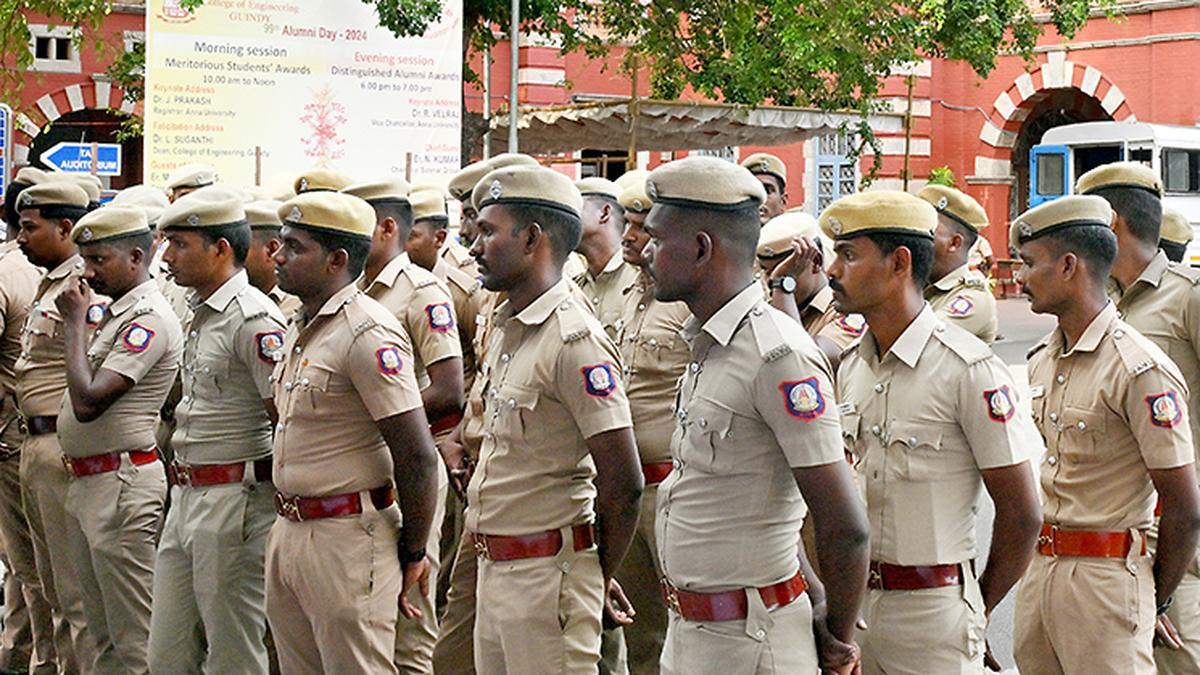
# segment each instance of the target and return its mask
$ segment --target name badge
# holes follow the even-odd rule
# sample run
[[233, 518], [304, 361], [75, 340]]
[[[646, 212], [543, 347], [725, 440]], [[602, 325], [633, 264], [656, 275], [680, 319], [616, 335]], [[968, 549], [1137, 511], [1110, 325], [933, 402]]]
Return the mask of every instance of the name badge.
[[857, 412], [857, 405], [853, 402], [845, 402], [838, 405], [838, 411], [840, 415], [844, 415], [853, 414]]
[[1030, 388], [1031, 398], [1038, 398], [1044, 396], [1044, 386], [1038, 385], [1040, 386], [1034, 386]]

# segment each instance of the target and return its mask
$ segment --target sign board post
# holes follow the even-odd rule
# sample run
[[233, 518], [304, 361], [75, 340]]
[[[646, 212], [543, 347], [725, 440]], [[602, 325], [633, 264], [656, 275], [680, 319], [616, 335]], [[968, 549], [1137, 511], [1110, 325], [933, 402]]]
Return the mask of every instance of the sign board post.
[[54, 170], [70, 173], [90, 173], [95, 175], [116, 176], [121, 175], [122, 147], [118, 144], [75, 142], [59, 142], [40, 155], [41, 161]]
[[0, 103], [0, 201], [4, 200], [11, 179], [12, 165], [11, 151], [12, 147], [12, 136], [11, 131], [13, 118], [11, 109], [8, 105]]

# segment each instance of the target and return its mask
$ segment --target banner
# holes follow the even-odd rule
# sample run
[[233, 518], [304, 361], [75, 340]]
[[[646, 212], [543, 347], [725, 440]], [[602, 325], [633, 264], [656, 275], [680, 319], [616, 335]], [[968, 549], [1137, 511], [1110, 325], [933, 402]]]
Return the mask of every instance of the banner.
[[255, 185], [256, 162], [261, 162], [261, 182], [278, 182], [314, 167], [331, 168], [361, 180], [397, 175], [403, 177], [410, 163], [412, 180], [443, 182], [459, 168], [462, 77], [462, 0], [446, 0], [442, 16], [422, 37], [398, 39], [379, 25], [373, 4], [354, 1], [284, 0], [207, 0], [193, 12], [183, 11], [176, 0], [149, 0], [147, 7], [145, 122], [145, 183], [163, 185], [176, 166], [199, 161], [216, 167], [223, 182]]

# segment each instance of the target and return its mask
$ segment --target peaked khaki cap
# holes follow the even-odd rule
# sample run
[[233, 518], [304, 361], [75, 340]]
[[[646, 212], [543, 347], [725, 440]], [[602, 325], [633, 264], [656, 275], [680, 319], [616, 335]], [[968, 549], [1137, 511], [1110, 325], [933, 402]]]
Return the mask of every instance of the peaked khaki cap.
[[283, 225], [278, 212], [283, 203], [276, 200], [258, 200], [245, 205], [244, 209], [247, 222], [252, 229], [279, 229]]
[[178, 167], [167, 180], [166, 191], [172, 191], [178, 188], [196, 188], [208, 186], [218, 182], [219, 177], [215, 168], [209, 165], [200, 163], [192, 163]]
[[219, 227], [243, 222], [245, 218], [244, 203], [241, 190], [232, 190], [222, 185], [212, 185], [189, 193], [179, 198], [166, 209], [159, 219], [158, 226], [160, 230], [175, 229], [201, 229]]
[[1162, 183], [1157, 174], [1149, 167], [1139, 162], [1117, 162], [1100, 166], [1085, 173], [1077, 180], [1075, 193], [1082, 195], [1088, 195], [1102, 189], [1119, 187], [1143, 189], [1161, 198], [1163, 193]]
[[133, 206], [111, 205], [90, 212], [78, 220], [72, 230], [71, 237], [76, 244], [93, 244], [108, 240], [141, 234], [148, 234], [150, 230], [145, 214], [141, 209]]
[[621, 189], [615, 182], [599, 177], [590, 177], [575, 182], [575, 186], [580, 192], [582, 196], [602, 196], [615, 200], [619, 200]]
[[656, 203], [692, 208], [729, 211], [749, 206], [757, 207], [765, 201], [766, 195], [762, 183], [743, 167], [714, 157], [702, 156], [690, 156], [663, 165], [655, 169], [646, 180], [646, 194]]
[[1168, 207], [1164, 207], [1160, 232], [1160, 240], [1178, 244], [1186, 244], [1194, 239], [1194, 231], [1192, 225], [1183, 214], [1176, 210]]
[[451, 178], [447, 189], [453, 199], [471, 199], [472, 193], [479, 180], [491, 170], [488, 160], [482, 160], [473, 163], [462, 169]]
[[426, 188], [414, 189], [409, 196], [414, 221], [436, 217], [448, 218], [444, 192], [438, 187], [433, 186]]
[[646, 183], [643, 177], [643, 180], [633, 182], [624, 188], [619, 196], [618, 201], [627, 212], [640, 213], [647, 213], [653, 204], [646, 191]]
[[142, 209], [146, 215], [148, 223], [151, 227], [155, 226], [162, 213], [166, 210], [170, 203], [164, 191], [149, 185], [133, 185], [125, 188], [118, 192], [109, 203], [109, 206], [116, 205], [134, 206]]
[[38, 207], [61, 206], [66, 206], [78, 208], [87, 208], [90, 201], [89, 195], [79, 186], [72, 182], [64, 181], [48, 181], [31, 186], [22, 191], [17, 199], [17, 208], [21, 209]]
[[27, 166], [18, 170], [12, 181], [30, 185], [35, 185], [45, 181], [49, 176], [47, 171], [31, 166]]
[[772, 154], [760, 152], [752, 154], [741, 162], [741, 165], [747, 169], [753, 174], [757, 175], [762, 174], [771, 175], [779, 179], [782, 184], [786, 185], [787, 176], [786, 165], [780, 158]]
[[988, 226], [988, 220], [985, 209], [972, 196], [953, 188], [940, 185], [928, 185], [918, 193], [918, 197], [930, 203], [940, 214], [944, 215], [961, 225], [977, 233], [981, 231]]
[[626, 172], [617, 178], [614, 182], [623, 190], [631, 186], [640, 184], [644, 186], [645, 180], [649, 175], [649, 171], [642, 169], [634, 169]]
[[407, 202], [411, 188], [407, 181], [399, 177], [389, 177], [384, 179], [355, 183], [339, 190], [343, 193], [358, 197], [370, 203], [381, 202]]
[[818, 220], [821, 229], [827, 236], [835, 240], [850, 238], [870, 233], [888, 233], [914, 235], [932, 238], [937, 226], [937, 211], [926, 201], [906, 192], [890, 190], [879, 190], [853, 194], [836, 200], [823, 211]]
[[816, 219], [809, 214], [800, 210], [791, 210], [777, 216], [768, 221], [761, 230], [756, 254], [761, 257], [770, 258], [791, 253], [792, 241], [803, 236], [816, 240], [823, 238]]
[[315, 191], [339, 191], [353, 183], [353, 179], [347, 175], [330, 169], [322, 168], [314, 168], [300, 175], [294, 182], [294, 190], [296, 194]]
[[1014, 219], [1010, 227], [1010, 244], [1017, 249], [1024, 243], [1067, 228], [1081, 226], [1095, 226], [1112, 227], [1113, 211], [1105, 199], [1092, 195], [1072, 195], [1047, 202], [1027, 211]]
[[571, 180], [559, 172], [539, 166], [511, 166], [490, 172], [478, 184], [473, 193], [473, 201], [476, 209], [480, 210], [491, 204], [515, 203], [536, 205], [559, 209], [578, 218], [582, 209], [582, 196]]
[[354, 196], [332, 191], [316, 191], [300, 194], [282, 204], [277, 212], [284, 225], [304, 229], [322, 231], [370, 239], [375, 229], [376, 217], [374, 210], [366, 201]]

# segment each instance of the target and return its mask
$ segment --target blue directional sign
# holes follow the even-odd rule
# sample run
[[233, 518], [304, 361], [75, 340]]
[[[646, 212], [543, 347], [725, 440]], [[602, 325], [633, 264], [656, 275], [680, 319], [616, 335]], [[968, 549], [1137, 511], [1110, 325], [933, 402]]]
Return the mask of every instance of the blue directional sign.
[[4, 104], [0, 104], [0, 201], [4, 198], [10, 179], [10, 173], [12, 168], [11, 151], [11, 131], [12, 115], [11, 108]]
[[60, 142], [41, 154], [40, 158], [42, 162], [53, 169], [60, 171], [74, 173], [94, 173], [98, 175], [116, 176], [121, 174], [122, 153], [120, 144]]

